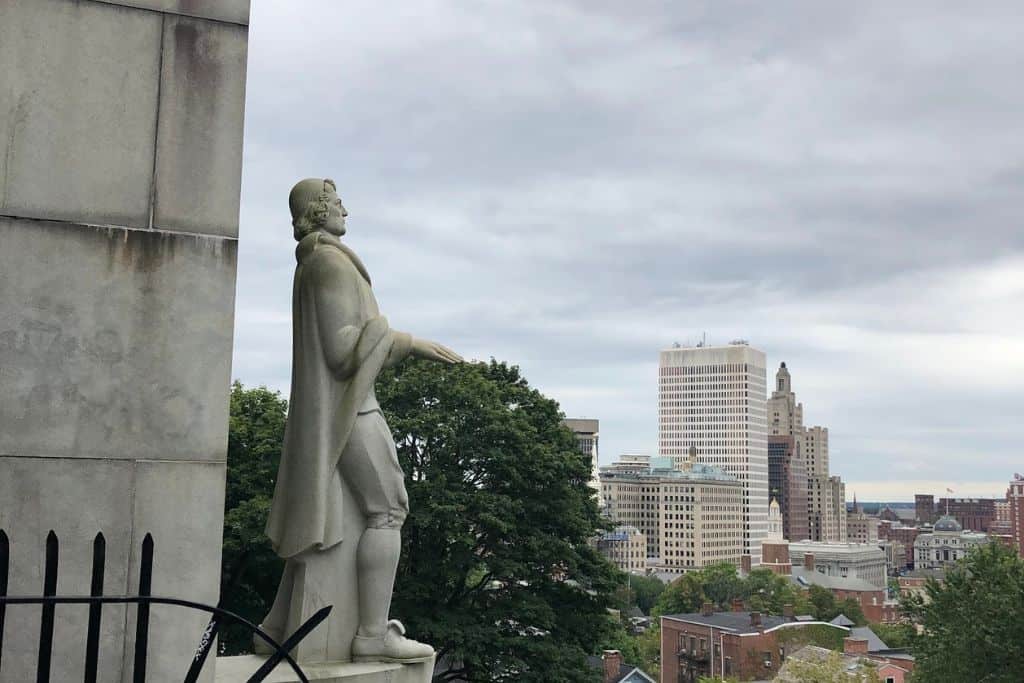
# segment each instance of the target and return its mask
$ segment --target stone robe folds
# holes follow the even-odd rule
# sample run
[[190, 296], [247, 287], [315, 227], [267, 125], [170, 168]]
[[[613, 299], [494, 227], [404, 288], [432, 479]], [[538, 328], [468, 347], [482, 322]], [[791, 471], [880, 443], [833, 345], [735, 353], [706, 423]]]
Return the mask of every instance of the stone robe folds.
[[342, 499], [338, 463], [360, 409], [370, 394], [379, 370], [405, 359], [411, 348], [411, 335], [389, 329], [386, 319], [380, 315], [367, 272], [355, 254], [334, 237], [317, 231], [302, 239], [296, 249], [297, 264], [293, 290], [293, 365], [290, 397], [281, 462], [266, 532], [279, 556], [289, 558], [310, 549], [324, 550], [342, 542]]

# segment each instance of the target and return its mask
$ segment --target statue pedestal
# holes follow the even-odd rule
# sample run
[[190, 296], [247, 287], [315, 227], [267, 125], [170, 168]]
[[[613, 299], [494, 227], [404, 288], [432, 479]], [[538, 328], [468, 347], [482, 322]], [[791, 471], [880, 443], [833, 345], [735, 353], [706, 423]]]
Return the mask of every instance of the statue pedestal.
[[[334, 662], [318, 663], [299, 663], [309, 680], [321, 683], [430, 683], [433, 674], [434, 660], [413, 664]], [[216, 659], [216, 683], [244, 683], [266, 660], [265, 656], [255, 655], [236, 656]], [[266, 683], [297, 683], [299, 678], [287, 663], [283, 662], [265, 679]]]

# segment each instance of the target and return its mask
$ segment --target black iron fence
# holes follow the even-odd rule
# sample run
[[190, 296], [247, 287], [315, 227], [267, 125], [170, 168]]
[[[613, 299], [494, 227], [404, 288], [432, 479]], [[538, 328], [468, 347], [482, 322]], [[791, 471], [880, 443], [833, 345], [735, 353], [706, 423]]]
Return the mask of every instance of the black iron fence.
[[155, 543], [148, 533], [141, 544], [138, 595], [104, 596], [103, 591], [106, 542], [102, 533], [97, 534], [93, 543], [90, 596], [56, 596], [60, 542], [52, 529], [46, 538], [43, 592], [41, 596], [8, 596], [10, 557], [10, 541], [4, 530], [0, 529], [0, 675], [4, 665], [4, 627], [8, 605], [41, 605], [41, 614], [36, 679], [36, 683], [49, 683], [53, 649], [54, 619], [57, 605], [87, 605], [89, 609], [85, 645], [84, 683], [96, 683], [99, 657], [100, 630], [104, 605], [129, 604], [137, 606], [133, 660], [133, 682], [140, 683], [146, 682], [150, 609], [152, 605], [169, 605], [210, 613], [212, 617], [200, 637], [184, 678], [185, 683], [196, 682], [223, 622], [232, 621], [242, 625], [267, 644], [273, 652], [248, 681], [254, 683], [262, 681], [282, 662], [287, 662], [302, 683], [308, 683], [307, 677], [290, 654], [300, 641], [329, 616], [331, 606], [324, 607], [313, 615], [283, 643], [279, 643], [255, 624], [226, 609], [187, 600], [151, 595]]

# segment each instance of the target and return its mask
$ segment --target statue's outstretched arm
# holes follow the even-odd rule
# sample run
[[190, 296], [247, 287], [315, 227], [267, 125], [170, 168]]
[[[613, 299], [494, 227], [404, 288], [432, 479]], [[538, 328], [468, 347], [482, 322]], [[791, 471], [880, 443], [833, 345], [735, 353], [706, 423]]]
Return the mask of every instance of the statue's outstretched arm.
[[455, 364], [465, 362], [462, 357], [450, 349], [436, 342], [415, 338], [413, 338], [410, 355], [427, 360], [449, 364]]

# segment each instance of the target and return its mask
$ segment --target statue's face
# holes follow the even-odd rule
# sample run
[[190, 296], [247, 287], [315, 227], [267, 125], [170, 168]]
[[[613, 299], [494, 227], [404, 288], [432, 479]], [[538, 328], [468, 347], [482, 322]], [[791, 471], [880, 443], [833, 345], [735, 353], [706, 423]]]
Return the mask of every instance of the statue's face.
[[334, 190], [328, 189], [327, 192], [329, 196], [329, 213], [324, 226], [324, 230], [336, 236], [340, 236], [345, 234], [346, 230], [345, 218], [348, 214], [340, 199]]

